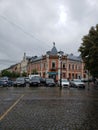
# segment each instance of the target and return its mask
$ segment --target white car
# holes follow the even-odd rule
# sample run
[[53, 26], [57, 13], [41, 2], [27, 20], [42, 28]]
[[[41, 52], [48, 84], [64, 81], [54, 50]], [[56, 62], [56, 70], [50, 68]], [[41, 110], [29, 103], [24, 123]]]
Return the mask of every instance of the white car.
[[[67, 87], [68, 89], [69, 85], [69, 81], [66, 79], [62, 79], [61, 82], [61, 86], [63, 87]], [[58, 84], [60, 87], [60, 81], [59, 79]]]

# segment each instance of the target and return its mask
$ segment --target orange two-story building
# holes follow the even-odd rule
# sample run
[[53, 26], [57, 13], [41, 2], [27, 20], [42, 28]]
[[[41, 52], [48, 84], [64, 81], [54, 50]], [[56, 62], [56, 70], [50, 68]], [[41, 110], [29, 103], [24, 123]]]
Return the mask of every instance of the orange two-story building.
[[29, 63], [27, 68], [28, 70], [27, 69], [28, 74], [31, 74], [35, 72], [36, 73], [40, 74], [41, 77], [48, 78], [54, 78], [55, 80], [59, 80], [61, 75], [63, 79], [64, 78], [71, 78], [69, 79], [76, 78], [82, 78], [86, 77], [86, 75], [84, 69], [84, 65], [82, 61], [81, 57], [77, 56], [75, 56], [72, 54], [67, 55], [62, 52], [63, 51], [58, 52], [55, 46], [55, 44], [54, 44], [52, 49], [51, 50], [51, 51], [46, 52], [46, 54], [39, 57], [36, 56], [32, 57]]

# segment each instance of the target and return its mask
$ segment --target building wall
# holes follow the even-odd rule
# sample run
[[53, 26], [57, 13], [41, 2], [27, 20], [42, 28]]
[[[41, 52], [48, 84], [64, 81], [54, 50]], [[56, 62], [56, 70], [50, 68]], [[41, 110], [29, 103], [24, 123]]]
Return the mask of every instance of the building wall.
[[[48, 77], [55, 78], [55, 80], [58, 80], [58, 56], [49, 56], [49, 64], [48, 73]], [[54, 64], [55, 64], [55, 65], [54, 66]]]
[[28, 61], [26, 59], [25, 61], [21, 61], [21, 73], [26, 72], [27, 74], [27, 69]]
[[[45, 55], [41, 60], [32, 62], [31, 64], [30, 62], [28, 69], [30, 75], [33, 71], [34, 70], [36, 69], [37, 71], [41, 76], [42, 77], [46, 78], [50, 77], [51, 78], [55, 78], [55, 80], [59, 80], [60, 78], [60, 69], [61, 71], [60, 61], [57, 55], [53, 56]], [[63, 57], [62, 60], [62, 78], [67, 78], [67, 67], [66, 69], [67, 65], [66, 57]]]
[[25, 52], [22, 60], [20, 63], [20, 70], [21, 68], [20, 72], [21, 74], [25, 72], [28, 73], [28, 66], [29, 60], [26, 56], [26, 54]]
[[[28, 75], [32, 74], [33, 71], [36, 70], [40, 76], [46, 78], [50, 77], [51, 79], [51, 77], [55, 79], [55, 80], [59, 80], [60, 79], [61, 69], [62, 71], [62, 78], [71, 78], [69, 79], [78, 78], [86, 78], [87, 76], [84, 69], [84, 63], [80, 61], [68, 59], [66, 56], [65, 57], [64, 55], [60, 62], [60, 60], [59, 57], [57, 55], [53, 56], [48, 55], [44, 55], [41, 59], [33, 61], [34, 62], [28, 62], [28, 60], [26, 60], [26, 59], [22, 61], [22, 62], [12, 66], [12, 67], [9, 68], [10, 73], [11, 72], [15, 71], [14, 72], [22, 73], [23, 72], [27, 72]], [[53, 67], [52, 68], [52, 63], [55, 63], [55, 66]], [[62, 68], [61, 66], [61, 62], [62, 60]]]
[[17, 64], [16, 64], [7, 69], [7, 71], [13, 72], [20, 73], [20, 63], [19, 63]]
[[[78, 78], [83, 78], [85, 77], [84, 66], [83, 62], [79, 61], [71, 60], [72, 59], [67, 59], [67, 57], [66, 56], [62, 58], [62, 59], [60, 62], [60, 60], [58, 56], [50, 56], [45, 55], [41, 60], [32, 62], [29, 67], [30, 68], [29, 73], [30, 71], [32, 72], [35, 68], [37, 71], [40, 75], [40, 76], [45, 78], [52, 77], [56, 79], [54, 80], [59, 80], [60, 78], [61, 68], [62, 70], [62, 78], [71, 78], [69, 79]], [[55, 63], [55, 67], [52, 67], [52, 63]], [[62, 61], [62, 68], [61, 66], [61, 62]]]
[[[10, 68], [10, 71], [18, 72], [22, 74], [24, 72], [25, 72], [29, 75], [33, 73], [34, 71], [38, 73], [41, 77], [48, 78], [48, 77], [53, 78], [56, 80], [59, 80], [61, 77], [62, 75], [62, 78], [71, 78], [69, 79], [78, 78], [85, 78], [88, 76], [85, 74], [84, 67], [84, 63], [78, 58], [80, 57], [75, 57], [73, 54], [69, 55], [64, 55], [64, 53], [62, 51], [58, 52], [55, 46], [55, 44], [53, 44], [53, 46], [52, 50], [47, 52], [46, 55], [44, 55], [40, 57], [35, 56], [30, 58], [28, 56], [28, 59], [25, 52], [22, 60], [19, 64], [17, 64], [15, 65]], [[58, 55], [59, 54], [61, 55]], [[70, 57], [72, 58], [69, 58]]]
[[86, 75], [84, 69], [84, 63], [81, 61], [75, 61], [68, 59], [67, 62], [67, 77], [71, 78], [69, 79], [78, 78], [86, 78]]

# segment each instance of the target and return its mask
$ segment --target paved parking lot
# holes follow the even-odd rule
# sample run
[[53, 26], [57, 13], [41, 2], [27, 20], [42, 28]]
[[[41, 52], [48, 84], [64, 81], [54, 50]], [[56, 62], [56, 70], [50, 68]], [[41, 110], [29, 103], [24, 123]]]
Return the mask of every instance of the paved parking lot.
[[64, 87], [61, 91], [58, 87], [53, 88], [45, 87], [33, 87], [29, 88], [29, 87], [22, 88], [16, 87], [18, 88], [9, 87], [11, 88], [0, 88], [0, 130], [98, 130], [98, 90], [97, 90], [90, 88], [89, 92], [86, 87], [86, 89], [75, 89], [77, 88], [64, 89]]

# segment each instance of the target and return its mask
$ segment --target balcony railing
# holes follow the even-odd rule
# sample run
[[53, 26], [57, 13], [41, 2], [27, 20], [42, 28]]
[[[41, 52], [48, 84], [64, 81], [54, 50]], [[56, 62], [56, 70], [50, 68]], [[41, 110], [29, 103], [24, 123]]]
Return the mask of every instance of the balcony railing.
[[62, 70], [66, 70], [66, 68], [64, 67], [62, 67]]
[[[56, 71], [61, 68], [56, 68], [54, 67], [49, 70], [51, 71]], [[63, 72], [65, 70], [66, 70], [65, 66], [64, 68], [62, 67]]]
[[54, 67], [49, 70], [53, 71], [56, 71], [58, 69]]

